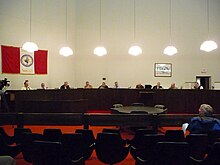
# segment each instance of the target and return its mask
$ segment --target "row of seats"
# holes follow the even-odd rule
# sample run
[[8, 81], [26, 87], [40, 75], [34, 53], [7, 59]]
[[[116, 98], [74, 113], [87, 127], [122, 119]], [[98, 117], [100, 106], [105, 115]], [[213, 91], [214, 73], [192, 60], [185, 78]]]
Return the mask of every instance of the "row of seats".
[[[97, 157], [101, 162], [108, 164], [114, 164], [120, 162], [126, 158], [129, 152], [136, 161], [136, 164], [166, 164], [168, 163], [172, 165], [172, 160], [174, 164], [183, 164], [207, 162], [214, 153], [220, 153], [219, 142], [210, 144], [207, 134], [187, 135], [185, 139], [182, 130], [168, 130], [165, 135], [163, 134], [157, 134], [152, 130], [144, 129], [136, 130], [135, 137], [131, 140], [125, 140], [121, 138], [119, 130], [113, 129], [103, 129], [102, 133], [98, 133], [95, 140], [92, 130], [78, 129], [73, 134], [63, 134], [60, 129], [45, 129], [43, 134], [32, 133], [30, 129], [24, 128], [15, 128], [15, 133], [13, 137], [8, 136], [3, 129], [0, 129], [1, 138], [0, 155], [7, 150], [8, 155], [14, 156], [20, 152], [23, 154], [24, 160], [31, 163], [37, 162], [37, 164], [42, 165], [44, 161], [50, 162], [50, 164], [84, 164], [86, 160], [90, 157], [94, 149], [95, 149]], [[6, 142], [4, 145], [7, 146], [5, 151], [2, 146], [3, 141], [7, 142], [8, 139], [13, 139], [17, 146], [10, 146]], [[216, 157], [216, 161], [220, 164], [220, 158]], [[208, 157], [204, 158], [206, 154]], [[9, 148], [12, 147], [9, 152]]]

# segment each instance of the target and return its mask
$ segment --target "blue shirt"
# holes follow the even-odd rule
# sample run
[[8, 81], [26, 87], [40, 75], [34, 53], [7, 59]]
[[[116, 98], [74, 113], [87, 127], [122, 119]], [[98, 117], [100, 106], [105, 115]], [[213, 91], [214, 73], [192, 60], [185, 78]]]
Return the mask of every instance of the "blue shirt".
[[192, 118], [190, 123], [188, 127], [188, 129], [190, 132], [192, 134], [207, 133], [211, 131], [220, 131], [220, 120], [217, 119], [213, 116], [201, 116], [197, 117], [194, 117]]

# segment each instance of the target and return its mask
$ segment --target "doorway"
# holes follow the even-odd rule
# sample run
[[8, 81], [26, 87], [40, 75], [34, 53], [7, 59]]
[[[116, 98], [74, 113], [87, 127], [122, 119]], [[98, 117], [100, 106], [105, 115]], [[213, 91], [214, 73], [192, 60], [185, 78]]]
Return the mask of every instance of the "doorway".
[[211, 89], [211, 76], [196, 76], [196, 82], [197, 82], [202, 86], [203, 86], [204, 89]]

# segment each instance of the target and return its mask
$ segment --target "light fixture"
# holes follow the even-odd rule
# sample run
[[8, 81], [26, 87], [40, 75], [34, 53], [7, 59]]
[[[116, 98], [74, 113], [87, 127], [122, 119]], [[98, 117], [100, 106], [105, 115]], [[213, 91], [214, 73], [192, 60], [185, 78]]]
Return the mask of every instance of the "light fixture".
[[[65, 57], [67, 57], [74, 54], [73, 53], [73, 52], [71, 48], [67, 46], [62, 47], [59, 51], [59, 54]], [[67, 41], [67, 0], [66, 1], [66, 21], [65, 19], [66, 23], [65, 21], [66, 30], [65, 28], [66, 32], [66, 43]]]
[[[105, 47], [101, 46], [99, 46], [95, 48], [93, 53], [98, 56], [102, 56], [107, 55], [107, 51]], [[102, 23], [102, 16], [101, 11], [102, 5], [101, 0], [100, 0], [99, 17], [100, 15], [99, 19], [100, 27], [99, 25], [100, 29], [100, 31], [99, 38], [100, 36], [99, 41], [101, 44], [101, 34], [102, 36], [101, 32], [102, 33], [101, 29], [102, 31], [101, 23], [102, 25], [101, 21]]]
[[33, 1], [30, 0], [30, 21], [29, 19], [30, 27], [30, 41], [29, 42], [25, 42], [22, 47], [22, 49], [28, 51], [29, 52], [33, 52], [38, 50], [38, 48], [37, 44], [36, 44], [33, 42], [31, 42], [31, 22], [32, 8], [32, 3], [31, 2]]
[[74, 54], [73, 53], [73, 52], [71, 48], [69, 47], [63, 47], [59, 50], [59, 54], [63, 55], [63, 56], [67, 57]]
[[178, 52], [175, 46], [172, 45], [172, 37], [171, 32], [172, 30], [171, 25], [172, 27], [171, 18], [171, 0], [169, 2], [169, 33], [170, 37], [169, 35], [170, 39], [170, 45], [165, 48], [163, 53], [166, 55], [171, 56], [172, 56], [177, 53], [178, 53]]
[[[140, 46], [139, 48], [139, 46], [135, 44], [136, 45], [131, 46], [128, 51], [129, 54], [134, 56], [138, 56], [138, 55], [142, 54], [142, 50]], [[134, 6], [133, 10], [134, 18], [133, 16], [134, 19], [133, 23], [134, 25], [134, 29], [133, 27], [134, 33], [134, 40], [135, 42], [136, 34], [136, 14], [135, 16], [136, 11], [135, 8], [136, 10], [136, 5], [135, 0], [134, 1], [134, 3], [133, 8]]]
[[177, 53], [178, 52], [176, 48], [177, 47], [171, 46], [167, 46], [164, 50], [164, 54], [171, 56]]
[[130, 54], [134, 56], [139, 56], [137, 55], [142, 54], [142, 49], [138, 46], [134, 46], [130, 47], [130, 48], [128, 52]]
[[[200, 49], [200, 50], [208, 52], [212, 51], [218, 48], [217, 44], [213, 41], [212, 40], [208, 40], [206, 41], [205, 41], [201, 44]], [[209, 36], [209, 0], [207, 0], [207, 6], [206, 4], [207, 10], [207, 22], [208, 34]]]
[[99, 46], [94, 49], [94, 54], [98, 56], [102, 56], [107, 54], [107, 52], [106, 48], [102, 47], [103, 46]]

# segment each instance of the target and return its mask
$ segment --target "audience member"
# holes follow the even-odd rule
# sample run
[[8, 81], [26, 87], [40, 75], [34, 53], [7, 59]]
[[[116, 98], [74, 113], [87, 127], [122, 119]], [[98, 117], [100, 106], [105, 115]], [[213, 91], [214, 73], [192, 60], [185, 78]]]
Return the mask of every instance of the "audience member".
[[199, 116], [197, 117], [193, 117], [190, 122], [187, 129], [189, 130], [191, 134], [194, 134], [207, 133], [211, 131], [220, 131], [220, 120], [219, 120], [213, 116], [213, 109], [210, 105], [206, 104], [202, 104], [199, 109]]
[[20, 89], [23, 90], [31, 90], [32, 89], [29, 85], [29, 84], [28, 80], [25, 80], [24, 82], [24, 86]]
[[178, 89], [175, 84], [176, 83], [172, 83], [170, 87], [168, 88], [171, 89]]
[[91, 84], [90, 84], [87, 80], [86, 83], [84, 87], [85, 88], [89, 89], [93, 88]]
[[160, 82], [156, 82], [158, 83], [154, 86], [153, 87], [152, 89], [163, 89], [163, 87], [162, 87]]
[[101, 82], [103, 83], [99, 86], [99, 89], [107, 89], [108, 87], [105, 82]]
[[140, 83], [136, 85], [136, 89], [144, 89], [144, 86]]
[[63, 82], [65, 83], [59, 88], [62, 89], [70, 89], [70, 86], [69, 86], [67, 81]]
[[197, 81], [194, 85], [194, 89], [204, 89], [203, 86], [201, 86]]

